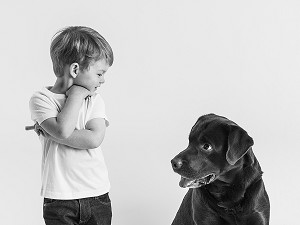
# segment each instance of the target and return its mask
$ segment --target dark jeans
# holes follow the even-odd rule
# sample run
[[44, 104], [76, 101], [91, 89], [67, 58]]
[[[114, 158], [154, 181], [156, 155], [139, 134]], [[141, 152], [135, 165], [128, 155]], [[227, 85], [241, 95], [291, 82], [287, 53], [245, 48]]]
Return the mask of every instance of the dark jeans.
[[59, 200], [44, 198], [43, 215], [46, 225], [111, 225], [112, 212], [110, 199], [108, 193], [100, 196], [81, 199], [71, 200]]

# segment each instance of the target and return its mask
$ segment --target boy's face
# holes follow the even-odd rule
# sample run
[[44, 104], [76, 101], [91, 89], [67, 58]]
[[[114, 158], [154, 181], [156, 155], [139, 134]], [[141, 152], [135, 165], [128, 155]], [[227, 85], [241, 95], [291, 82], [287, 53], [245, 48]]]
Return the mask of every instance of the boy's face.
[[87, 69], [82, 70], [79, 68], [78, 74], [75, 79], [74, 77], [74, 82], [72, 83], [83, 86], [93, 92], [105, 82], [104, 75], [107, 70], [108, 70], [109, 66], [106, 61], [105, 59], [101, 59], [97, 61], [92, 61]]

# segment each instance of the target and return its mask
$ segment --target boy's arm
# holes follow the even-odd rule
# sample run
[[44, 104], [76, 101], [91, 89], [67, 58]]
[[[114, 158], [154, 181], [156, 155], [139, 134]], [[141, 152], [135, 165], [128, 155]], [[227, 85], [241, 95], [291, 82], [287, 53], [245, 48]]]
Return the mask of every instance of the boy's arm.
[[89, 90], [81, 86], [73, 85], [67, 93], [68, 97], [67, 98], [64, 106], [59, 114], [58, 113], [57, 117], [48, 118], [39, 125], [51, 136], [57, 139], [66, 139], [72, 134], [75, 129], [78, 117], [79, 111], [85, 97], [86, 97], [90, 94]]
[[87, 122], [86, 127], [86, 129], [78, 130], [74, 130], [73, 132], [68, 138], [64, 139], [58, 139], [52, 136], [47, 136], [42, 130], [42, 134], [55, 141], [61, 144], [63, 144], [73, 148], [80, 149], [80, 150], [91, 149], [96, 148], [100, 146], [104, 138], [106, 129], [105, 119], [101, 118], [96, 118]]

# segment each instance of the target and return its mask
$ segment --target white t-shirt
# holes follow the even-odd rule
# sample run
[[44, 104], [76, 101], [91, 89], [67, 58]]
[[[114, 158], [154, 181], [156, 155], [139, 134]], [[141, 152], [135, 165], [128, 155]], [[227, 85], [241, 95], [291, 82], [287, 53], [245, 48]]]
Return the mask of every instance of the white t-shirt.
[[[101, 195], [109, 192], [110, 187], [110, 183], [108, 178], [108, 174], [103, 155], [100, 147], [93, 149], [81, 150], [57, 143], [40, 135], [40, 139], [43, 151], [42, 158], [42, 182], [41, 195], [46, 198], [59, 199], [77, 199]], [[65, 94], [56, 94], [52, 92], [47, 88], [44, 88], [40, 91], [34, 93], [30, 100], [30, 108], [32, 120], [40, 124], [45, 120], [52, 117], [56, 117], [64, 105], [66, 98]], [[90, 120], [96, 118], [104, 118], [107, 126], [109, 125], [105, 112], [105, 106], [103, 100], [99, 94], [87, 98], [83, 103], [80, 109], [76, 129], [85, 129], [85, 124]]]

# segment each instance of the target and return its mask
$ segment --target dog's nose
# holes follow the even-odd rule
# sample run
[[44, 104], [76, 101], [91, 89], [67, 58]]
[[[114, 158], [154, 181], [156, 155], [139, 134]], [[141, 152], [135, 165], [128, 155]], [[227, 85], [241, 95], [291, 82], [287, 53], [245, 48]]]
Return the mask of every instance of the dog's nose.
[[177, 170], [181, 168], [183, 164], [183, 163], [182, 159], [178, 158], [175, 158], [171, 160], [172, 168], [175, 170]]

